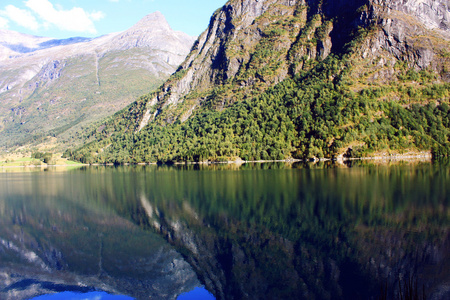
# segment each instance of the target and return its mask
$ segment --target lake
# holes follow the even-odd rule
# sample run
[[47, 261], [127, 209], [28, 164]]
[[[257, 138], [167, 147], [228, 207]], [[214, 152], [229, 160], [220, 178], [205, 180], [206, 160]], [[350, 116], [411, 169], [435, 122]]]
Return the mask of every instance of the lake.
[[450, 299], [450, 165], [446, 163], [397, 163], [389, 165], [354, 162], [348, 165], [327, 163], [307, 164], [270, 163], [265, 164], [92, 167], [68, 169], [0, 169], [0, 299], [28, 299], [42, 295], [35, 299], [62, 299], [70, 293], [73, 299], [224, 299], [387, 299], [410, 290], [431, 299]]

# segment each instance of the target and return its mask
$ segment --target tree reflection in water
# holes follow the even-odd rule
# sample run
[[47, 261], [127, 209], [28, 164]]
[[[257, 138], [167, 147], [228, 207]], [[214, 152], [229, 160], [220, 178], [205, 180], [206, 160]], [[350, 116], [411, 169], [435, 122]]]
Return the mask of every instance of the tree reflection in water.
[[[159, 298], [171, 299], [202, 284], [219, 299], [377, 299], [385, 283], [390, 297], [394, 295], [403, 279], [413, 276], [432, 299], [447, 299], [450, 264], [449, 212], [450, 167], [445, 164], [416, 163], [412, 164], [401, 163], [389, 166], [367, 165], [297, 164], [279, 164], [214, 165], [110, 167], [91, 167], [68, 172], [33, 175], [19, 181], [20, 187], [12, 193], [11, 183], [16, 179], [11, 174], [9, 184], [0, 188], [0, 237], [35, 252], [44, 264], [65, 272], [70, 271], [95, 280], [117, 278], [107, 281], [109, 287], [125, 294], [142, 296], [151, 291], [150, 285], [141, 285], [139, 280], [160, 283]], [[156, 252], [161, 257], [159, 273], [139, 262], [139, 257], [154, 257]], [[173, 245], [195, 272], [201, 283], [191, 276], [183, 262], [154, 232]], [[99, 239], [104, 241], [103, 253], [109, 252], [110, 260], [103, 260], [104, 273], [99, 273]], [[0, 271], [6, 271], [5, 262], [18, 266], [10, 250], [3, 253]], [[166, 296], [162, 294], [170, 282], [177, 282], [177, 287]], [[133, 272], [138, 280], [126, 281]], [[21, 231], [25, 242], [21, 244]]]
[[449, 292], [444, 282], [450, 278], [449, 252], [449, 211], [448, 207], [450, 182], [449, 167], [445, 166], [425, 164], [414, 165], [402, 164], [390, 166], [361, 166], [349, 168], [321, 168], [299, 165], [286, 169], [284, 165], [241, 166], [237, 172], [226, 166], [205, 167], [199, 166], [168, 168], [163, 167], [139, 177], [142, 192], [138, 197], [134, 221], [144, 226], [153, 227], [181, 252], [209, 290], [219, 299], [257, 298], [262, 299], [312, 299], [374, 299], [380, 294], [380, 286], [387, 282], [391, 297], [397, 291], [402, 278], [415, 277], [428, 293], [444, 299]]

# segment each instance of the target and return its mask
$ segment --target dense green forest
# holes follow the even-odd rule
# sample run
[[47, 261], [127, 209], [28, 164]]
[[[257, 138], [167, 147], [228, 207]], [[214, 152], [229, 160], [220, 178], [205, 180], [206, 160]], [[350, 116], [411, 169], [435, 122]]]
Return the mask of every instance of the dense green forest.
[[[301, 49], [316, 49], [325, 39], [332, 26], [340, 26], [338, 21], [329, 20], [319, 13], [304, 18], [305, 7], [301, 6], [291, 17], [275, 12], [267, 13], [254, 22], [261, 22], [262, 39], [247, 52], [251, 57], [246, 65], [242, 65], [234, 77], [218, 83], [203, 91], [192, 90], [175, 106], [166, 108], [162, 102], [151, 108], [150, 113], [158, 116], [142, 129], [138, 130], [140, 121], [155, 94], [146, 95], [125, 109], [89, 131], [86, 138], [92, 142], [79, 149], [68, 149], [65, 156], [86, 163], [120, 163], [210, 161], [217, 162], [242, 159], [246, 161], [351, 157], [397, 154], [432, 150], [434, 156], [446, 156], [450, 154], [450, 84], [443, 79], [449, 71], [443, 69], [441, 74], [431, 69], [421, 69], [412, 61], [395, 59], [396, 63], [387, 67], [395, 73], [389, 82], [370, 79], [370, 73], [376, 72], [381, 58], [377, 57], [361, 61], [360, 46], [380, 29], [373, 24], [363, 28], [353, 28], [347, 32], [348, 42], [336, 48], [323, 59], [319, 56], [310, 57], [306, 55], [297, 57]], [[203, 99], [187, 120], [182, 123], [181, 116], [191, 104], [191, 99]], [[233, 57], [239, 47], [230, 42], [223, 47], [229, 57]], [[185, 76], [186, 70], [181, 67], [170, 79], [167, 86]], [[287, 78], [276, 84], [278, 75], [289, 68]], [[241, 82], [253, 77], [255, 83], [242, 89]], [[440, 53], [437, 58], [446, 61], [449, 53]], [[273, 19], [270, 26], [263, 25], [266, 19]]]
[[[244, 160], [278, 160], [292, 158], [333, 158], [343, 154], [349, 157], [365, 157], [381, 151], [400, 153], [407, 151], [432, 150], [435, 155], [448, 155], [450, 151], [450, 108], [448, 102], [450, 83], [432, 84], [433, 74], [426, 71], [418, 72], [399, 63], [399, 81], [388, 86], [371, 86], [356, 92], [351, 90], [348, 73], [349, 67], [342, 58], [331, 55], [322, 62], [316, 62], [314, 67], [280, 83], [259, 96], [236, 102], [221, 112], [205, 107], [185, 122], [176, 121], [172, 124], [157, 122], [151, 123], [140, 132], [136, 131], [136, 116], [149, 96], [143, 97], [127, 110], [117, 114], [94, 132], [94, 141], [77, 151], [68, 150], [65, 155], [85, 163], [129, 163], [150, 162], [223, 161], [240, 158]], [[402, 101], [392, 101], [388, 98], [393, 94], [401, 96]], [[407, 85], [412, 82], [417, 83], [414, 89]]]

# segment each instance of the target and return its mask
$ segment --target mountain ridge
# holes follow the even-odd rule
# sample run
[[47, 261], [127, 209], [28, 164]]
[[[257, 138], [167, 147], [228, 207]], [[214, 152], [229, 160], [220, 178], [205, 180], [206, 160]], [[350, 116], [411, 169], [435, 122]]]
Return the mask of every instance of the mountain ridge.
[[64, 39], [56, 39], [43, 37], [39, 37], [20, 33], [8, 30], [0, 30], [0, 45], [3, 47], [12, 51], [9, 56], [0, 56], [0, 60], [4, 60], [19, 55], [59, 46], [69, 45], [78, 43], [87, 42], [92, 40], [92, 38], [77, 37], [73, 37]]

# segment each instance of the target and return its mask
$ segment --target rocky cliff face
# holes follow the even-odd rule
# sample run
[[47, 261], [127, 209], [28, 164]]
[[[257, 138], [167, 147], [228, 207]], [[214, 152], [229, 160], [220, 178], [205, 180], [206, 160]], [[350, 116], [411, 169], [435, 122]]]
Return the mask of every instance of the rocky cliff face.
[[[108, 35], [95, 39], [74, 38], [65, 40], [54, 40], [47, 38], [34, 37], [7, 31], [0, 31], [0, 100], [2, 104], [0, 111], [0, 145], [4, 146], [30, 142], [27, 138], [51, 135], [55, 135], [66, 141], [71, 140], [82, 127], [124, 108], [141, 95], [154, 89], [173, 73], [189, 52], [195, 39], [181, 32], [173, 31], [161, 13], [157, 12], [146, 17], [127, 31]], [[19, 118], [11, 111], [16, 111], [19, 106], [23, 108], [23, 113]]]
[[361, 57], [368, 61], [381, 60], [380, 66], [384, 64], [384, 70], [376, 72], [371, 79], [383, 78], [387, 81], [392, 79], [395, 73], [393, 67], [396, 62], [406, 62], [409, 67], [423, 70], [428, 69], [441, 74], [441, 79], [445, 81], [449, 79], [448, 69], [449, 63], [446, 53], [450, 38], [449, 23], [450, 9], [448, 1], [373, 1], [371, 6], [361, 16], [367, 20], [375, 18], [378, 29], [375, 34], [366, 40], [362, 48]]
[[[159, 115], [169, 123], [178, 119], [183, 122], [197, 109], [213, 98], [213, 107], [220, 110], [229, 103], [265, 89], [302, 70], [308, 70], [307, 60], [323, 59], [332, 54], [339, 54], [346, 51], [345, 46], [357, 36], [357, 28], [365, 29], [371, 32], [365, 39], [360, 49], [355, 49], [354, 60], [365, 61], [369, 66], [374, 61], [384, 66], [373, 75], [372, 81], [381, 78], [387, 81], [394, 78], [394, 66], [397, 61], [405, 62], [411, 67], [419, 69], [431, 69], [441, 74], [441, 80], [448, 80], [448, 70], [449, 62], [446, 53], [450, 40], [449, 19], [449, 3], [444, 0], [412, 0], [408, 1], [380, 0], [323, 1], [285, 0], [235, 1], [231, 0], [212, 16], [208, 29], [200, 36], [191, 52], [176, 74], [152, 97], [141, 117], [139, 130]], [[355, 76], [362, 75], [356, 72]]]
[[394, 11], [398, 11], [414, 17], [428, 29], [433, 30], [437, 30], [448, 37], [450, 36], [448, 30], [450, 27], [450, 5], [448, 1], [442, 0], [408, 0], [404, 1], [386, 0], [385, 1], [379, 0], [374, 0], [373, 5], [381, 5], [387, 13], [391, 13]]

